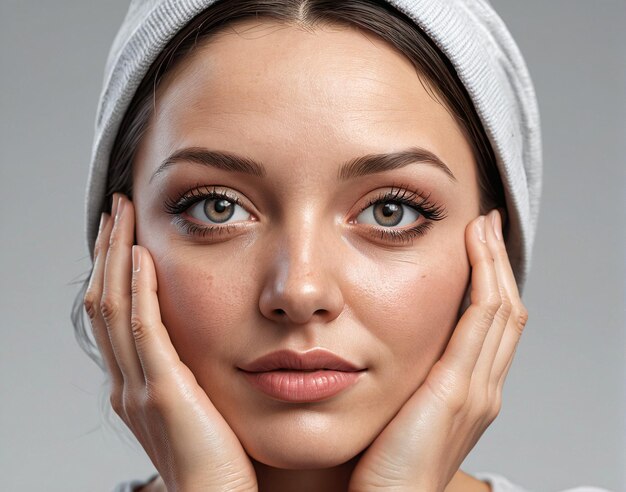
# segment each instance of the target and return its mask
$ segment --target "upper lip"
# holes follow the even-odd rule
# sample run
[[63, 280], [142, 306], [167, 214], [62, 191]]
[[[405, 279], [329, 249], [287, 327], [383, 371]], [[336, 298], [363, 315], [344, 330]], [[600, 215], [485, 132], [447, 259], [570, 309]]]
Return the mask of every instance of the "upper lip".
[[293, 370], [306, 371], [319, 370], [323, 369], [350, 372], [360, 371], [364, 369], [344, 359], [325, 349], [313, 349], [302, 353], [291, 350], [280, 350], [269, 353], [258, 358], [253, 361], [242, 366], [239, 368], [247, 372], [263, 372], [277, 370]]

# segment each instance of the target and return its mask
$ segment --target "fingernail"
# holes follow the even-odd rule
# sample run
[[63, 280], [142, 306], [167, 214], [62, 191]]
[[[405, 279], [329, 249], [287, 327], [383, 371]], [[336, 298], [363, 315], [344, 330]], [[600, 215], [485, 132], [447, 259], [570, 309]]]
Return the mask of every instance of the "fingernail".
[[132, 249], [132, 268], [134, 273], [136, 273], [140, 271], [141, 255], [140, 248], [133, 244]]
[[485, 216], [481, 216], [476, 223], [475, 229], [479, 240], [484, 243], [486, 243], [485, 228]]
[[119, 196], [116, 214], [116, 220], [118, 220], [122, 213], [124, 208], [125, 202], [124, 198], [123, 200], [123, 195], [120, 194]]
[[492, 217], [492, 224], [493, 230], [495, 235], [498, 240], [502, 240], [501, 223], [500, 213], [496, 210], [494, 210]]

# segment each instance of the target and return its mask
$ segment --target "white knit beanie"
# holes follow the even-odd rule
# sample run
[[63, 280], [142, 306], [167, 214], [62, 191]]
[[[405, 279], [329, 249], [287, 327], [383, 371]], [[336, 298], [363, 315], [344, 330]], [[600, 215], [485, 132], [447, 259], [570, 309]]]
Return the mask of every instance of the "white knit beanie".
[[[521, 291], [527, 276], [539, 209], [542, 163], [539, 115], [534, 89], [523, 57], [508, 30], [487, 0], [385, 0], [413, 20], [436, 44], [452, 63], [471, 98], [491, 143], [504, 186], [509, 222], [506, 244], [518, 285]], [[127, 14], [111, 48], [105, 69], [104, 82], [97, 111], [94, 140], [86, 196], [86, 223], [88, 247], [93, 251], [100, 214], [104, 201], [110, 153], [123, 117], [142, 79], [162, 49], [191, 19], [211, 5], [216, 0], [132, 0]]]

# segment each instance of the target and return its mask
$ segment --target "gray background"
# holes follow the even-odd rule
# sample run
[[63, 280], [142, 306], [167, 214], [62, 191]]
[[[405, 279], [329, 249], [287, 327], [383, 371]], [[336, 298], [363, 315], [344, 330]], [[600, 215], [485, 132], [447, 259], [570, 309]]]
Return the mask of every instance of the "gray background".
[[[545, 160], [544, 196], [533, 266], [524, 298], [531, 316], [508, 379], [503, 410], [463, 466], [470, 471], [495, 471], [535, 491], [552, 491], [588, 483], [626, 492], [626, 325], [625, 321], [626, 235], [625, 162], [626, 150], [626, 2], [622, 0], [493, 0], [518, 41], [534, 77], [543, 117]], [[1, 121], [0, 218], [0, 310], [2, 319], [0, 349], [0, 490], [108, 491], [121, 479], [146, 477], [154, 470], [140, 448], [127, 445], [103, 425], [97, 398], [103, 378], [96, 366], [83, 354], [74, 341], [68, 312], [78, 286], [70, 284], [89, 268], [83, 234], [83, 198], [95, 111], [107, 51], [126, 9], [127, 0], [0, 1], [0, 109]]]

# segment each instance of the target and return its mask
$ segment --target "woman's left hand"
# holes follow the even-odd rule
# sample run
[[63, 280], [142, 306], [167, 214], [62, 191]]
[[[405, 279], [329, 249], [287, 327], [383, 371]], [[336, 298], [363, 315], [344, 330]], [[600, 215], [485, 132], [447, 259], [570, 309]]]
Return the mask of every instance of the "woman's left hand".
[[472, 448], [500, 411], [502, 388], [527, 318], [527, 312], [521, 301], [502, 237], [500, 214], [494, 210], [488, 215], [477, 218], [468, 225], [465, 237], [472, 273], [471, 304], [460, 319], [442, 357], [433, 367], [423, 383], [361, 457], [352, 475], [349, 490], [354, 492], [377, 491], [409, 491], [440, 492], [445, 489]]

